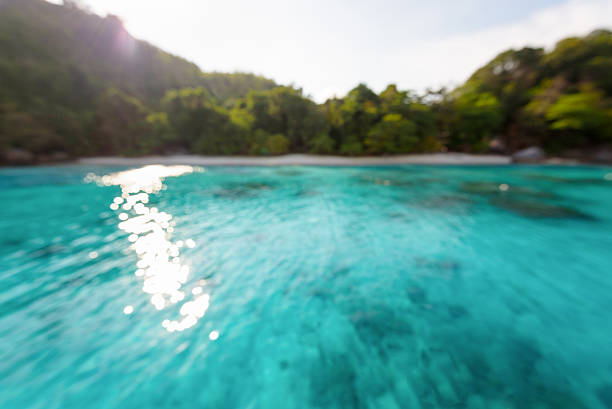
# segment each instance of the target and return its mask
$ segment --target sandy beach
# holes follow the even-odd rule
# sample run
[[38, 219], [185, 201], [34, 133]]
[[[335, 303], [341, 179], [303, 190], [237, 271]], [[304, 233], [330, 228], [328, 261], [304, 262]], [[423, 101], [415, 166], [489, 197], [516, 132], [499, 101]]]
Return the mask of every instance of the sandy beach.
[[90, 165], [142, 166], [151, 164], [174, 165], [223, 166], [355, 166], [376, 166], [412, 164], [427, 165], [506, 165], [512, 163], [512, 157], [500, 155], [475, 155], [459, 153], [438, 153], [436, 154], [423, 154], [377, 157], [350, 157], [307, 155], [297, 154], [269, 157], [227, 156], [176, 155], [168, 156], [122, 157], [94, 157], [78, 159], [77, 164]]

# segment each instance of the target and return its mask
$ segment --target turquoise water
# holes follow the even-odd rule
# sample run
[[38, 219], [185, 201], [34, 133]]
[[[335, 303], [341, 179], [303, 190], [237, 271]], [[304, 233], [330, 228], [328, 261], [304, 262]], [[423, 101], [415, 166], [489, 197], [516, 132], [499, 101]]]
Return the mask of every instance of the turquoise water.
[[0, 409], [59, 408], [521, 408], [612, 408], [612, 168], [556, 167], [223, 168], [152, 168], [126, 173], [119, 168], [65, 167], [0, 169]]

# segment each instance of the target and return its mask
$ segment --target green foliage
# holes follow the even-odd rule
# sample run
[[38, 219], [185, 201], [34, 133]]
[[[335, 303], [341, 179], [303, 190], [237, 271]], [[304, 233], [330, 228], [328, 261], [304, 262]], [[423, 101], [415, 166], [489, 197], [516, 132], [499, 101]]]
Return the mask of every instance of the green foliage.
[[426, 135], [420, 142], [418, 150], [421, 152], [431, 153], [432, 152], [441, 152], [446, 149], [444, 145], [435, 137], [431, 135]]
[[584, 75], [586, 80], [594, 84], [602, 90], [608, 95], [612, 95], [612, 56], [598, 56], [591, 59], [585, 64]]
[[142, 144], [148, 135], [147, 110], [138, 99], [129, 96], [114, 87], [105, 91], [100, 97], [97, 103], [97, 109], [94, 122], [95, 136], [92, 140], [95, 144], [92, 148], [97, 152], [104, 154], [109, 154], [120, 151], [128, 155], [141, 154], [144, 150]]
[[202, 74], [202, 84], [217, 100], [222, 101], [232, 102], [238, 99], [243, 98], [251, 91], [256, 90], [269, 90], [278, 86], [273, 80], [263, 77], [248, 73], [235, 73], [231, 74], [214, 72], [212, 73], [206, 73]]
[[212, 155], [227, 155], [244, 153], [247, 149], [246, 130], [239, 124], [232, 122], [230, 112], [217, 105], [211, 95], [203, 88], [188, 88], [184, 89], [169, 91], [163, 100], [163, 104], [168, 116], [168, 121], [173, 130], [174, 134], [180, 137], [176, 139], [182, 146], [186, 146], [188, 150], [196, 153]]
[[316, 154], [330, 154], [335, 152], [335, 142], [329, 135], [325, 133], [321, 133], [310, 140], [309, 145], [310, 143], [310, 152]]
[[356, 139], [349, 138], [347, 141], [343, 142], [340, 148], [340, 154], [350, 156], [357, 156], [362, 154], [364, 150], [361, 142], [354, 140]]
[[12, 147], [21, 148], [36, 153], [52, 152], [56, 150], [61, 150], [63, 142], [60, 136], [38, 118], [31, 114], [20, 110], [16, 106], [9, 104], [0, 105], [0, 146], [5, 148]]
[[270, 135], [266, 132], [260, 129], [255, 129], [248, 137], [248, 155], [269, 155], [270, 151], [267, 145], [267, 142]]
[[[229, 123], [227, 113], [217, 107], [254, 89], [269, 89], [275, 86], [273, 81], [250, 74], [203, 74], [196, 65], [162, 51], [129, 35], [118, 18], [113, 16], [103, 18], [80, 9], [75, 3], [60, 6], [40, 0], [1, 0], [0, 5], [0, 104], [6, 112], [1, 139], [2, 149], [21, 148], [37, 153], [61, 151], [74, 155], [163, 153], [168, 149], [196, 149], [196, 143], [199, 151], [224, 152], [233, 153], [245, 148], [236, 139], [245, 137]], [[208, 91], [208, 129], [223, 129], [220, 141], [196, 141], [203, 137], [204, 130], [185, 136], [180, 133], [187, 124], [198, 127], [193, 106], [185, 105], [187, 112], [179, 115], [175, 110], [164, 111], [168, 106], [163, 96], [169, 91], [187, 87]], [[220, 118], [227, 123], [219, 125]]]
[[612, 141], [612, 109], [604, 104], [603, 93], [589, 87], [584, 87], [579, 93], [562, 95], [555, 103], [550, 106], [546, 113], [546, 119], [550, 121], [550, 129], [559, 132], [555, 141], [555, 145], [559, 145], [560, 138], [563, 146], [569, 138], [574, 146], [587, 145], [594, 145]]
[[601, 108], [602, 100], [601, 92], [588, 90], [579, 93], [564, 95], [555, 102], [548, 110], [546, 115], [547, 119], [552, 120], [551, 129], [579, 131], [585, 132], [597, 130], [605, 124], [606, 120], [606, 112]]
[[450, 136], [448, 146], [452, 149], [480, 152], [486, 150], [489, 142], [498, 132], [503, 119], [500, 104], [497, 98], [492, 94], [488, 92], [476, 92], [469, 88], [458, 90], [456, 96], [452, 102], [454, 110], [454, 115], [450, 120]]
[[289, 140], [284, 135], [280, 134], [273, 134], [268, 137], [266, 142], [266, 146], [269, 152], [274, 155], [278, 155], [283, 154], [288, 152], [289, 146]]
[[590, 34], [582, 38], [574, 37], [564, 39], [558, 42], [554, 50], [545, 56], [543, 60], [544, 70], [548, 76], [554, 76], [562, 74], [571, 82], [580, 82], [588, 72], [589, 62], [598, 57], [612, 57], [612, 32], [605, 30], [595, 30]]
[[358, 154], [370, 128], [380, 119], [379, 108], [380, 102], [378, 96], [364, 84], [359, 84], [357, 87], [350, 91], [340, 108], [340, 112], [342, 119], [342, 125], [338, 131], [344, 141], [343, 145], [352, 146], [347, 154]]
[[295, 152], [306, 152], [309, 147], [309, 141], [329, 129], [323, 113], [315, 103], [303, 96], [301, 90], [288, 87], [278, 87], [267, 91], [254, 91], [249, 93], [244, 101], [240, 101], [237, 108], [233, 109], [232, 114], [236, 121], [256, 129], [260, 129], [271, 134], [279, 133], [285, 135], [289, 141], [289, 150]]
[[407, 92], [398, 90], [396, 84], [390, 84], [380, 95], [381, 111], [389, 113], [406, 114], [406, 110], [410, 102], [411, 102]]
[[404, 118], [399, 114], [388, 114], [384, 116], [380, 122], [371, 128], [365, 141], [368, 153], [377, 154], [384, 154], [408, 152], [412, 152], [417, 150], [419, 140], [416, 133], [416, 127], [414, 122]]
[[248, 73], [202, 73], [197, 66], [132, 37], [116, 16], [101, 17], [83, 10], [72, 1], [61, 7], [42, 0], [0, 0], [0, 153], [18, 147], [41, 157], [57, 151], [74, 155], [137, 155], [150, 153], [189, 152], [211, 155], [266, 155], [293, 152], [352, 155], [433, 152], [448, 150], [486, 152], [492, 140], [502, 140], [510, 151], [534, 145], [556, 152], [612, 145], [612, 32], [599, 29], [586, 36], [563, 39], [550, 52], [537, 48], [507, 50], [476, 71], [465, 84], [452, 91], [430, 91], [421, 96], [391, 84], [378, 94], [362, 83], [341, 98], [330, 99], [319, 106], [295, 87], [278, 86], [274, 81]]

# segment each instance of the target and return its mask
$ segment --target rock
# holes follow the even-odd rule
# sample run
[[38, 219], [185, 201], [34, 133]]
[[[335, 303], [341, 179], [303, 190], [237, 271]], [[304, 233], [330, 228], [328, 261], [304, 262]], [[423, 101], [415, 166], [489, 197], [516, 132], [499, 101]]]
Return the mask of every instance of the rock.
[[501, 139], [499, 138], [495, 138], [489, 142], [489, 146], [488, 147], [490, 152], [495, 153], [505, 153], [507, 149], [506, 143]]
[[44, 163], [53, 163], [64, 162], [69, 161], [70, 157], [67, 153], [59, 151], [55, 151], [48, 154], [43, 155], [39, 155], [38, 160], [39, 162]]
[[548, 203], [531, 199], [524, 199], [500, 196], [490, 198], [489, 203], [494, 206], [507, 210], [522, 216], [533, 218], [567, 219], [586, 220], [595, 220], [594, 217], [573, 208]]
[[553, 198], [556, 196], [552, 193], [543, 191], [539, 191], [528, 187], [517, 186], [513, 184], [511, 185], [499, 181], [497, 182], [466, 182], [462, 184], [461, 191], [466, 193], [487, 196], [497, 196], [501, 195], [508, 196], [521, 196], [539, 198]]
[[4, 151], [2, 155], [3, 162], [12, 165], [26, 165], [34, 163], [35, 157], [32, 153], [26, 150], [18, 148], [11, 148]]
[[607, 149], [603, 148], [598, 150], [594, 152], [591, 159], [595, 162], [597, 163], [601, 163], [608, 164], [612, 163], [612, 149]]
[[576, 165], [580, 163], [580, 161], [576, 159], [565, 158], [559, 157], [552, 157], [544, 160], [543, 162], [547, 164], [558, 165]]
[[51, 155], [50, 155], [53, 160], [57, 162], [61, 162], [66, 161], [70, 159], [70, 156], [65, 152], [59, 151], [58, 151], [51, 153]]
[[544, 158], [544, 152], [541, 148], [533, 146], [535, 147], [530, 147], [519, 151], [515, 153], [512, 157], [513, 161], [521, 163], [528, 162], [536, 162]]

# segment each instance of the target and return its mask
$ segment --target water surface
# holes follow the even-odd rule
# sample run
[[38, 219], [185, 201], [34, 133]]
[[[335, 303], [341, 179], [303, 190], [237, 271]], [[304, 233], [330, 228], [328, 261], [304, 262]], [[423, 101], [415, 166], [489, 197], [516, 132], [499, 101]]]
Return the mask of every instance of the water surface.
[[148, 168], [120, 174], [128, 168], [70, 167], [0, 169], [0, 409], [103, 408], [612, 408], [612, 169], [592, 167], [403, 167], [359, 168], [289, 167]]

